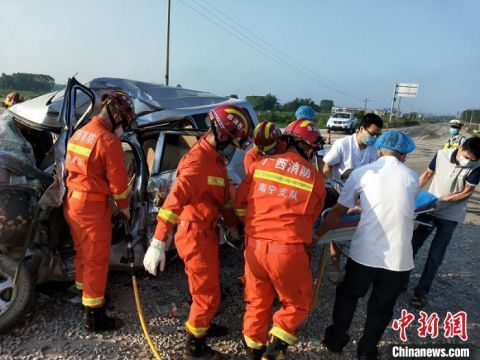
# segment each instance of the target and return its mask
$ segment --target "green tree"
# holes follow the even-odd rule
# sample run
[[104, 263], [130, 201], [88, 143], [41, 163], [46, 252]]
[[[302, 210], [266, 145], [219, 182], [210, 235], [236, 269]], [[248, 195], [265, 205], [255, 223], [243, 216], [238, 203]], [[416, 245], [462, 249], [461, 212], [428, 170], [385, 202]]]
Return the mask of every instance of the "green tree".
[[238, 99], [239, 98], [238, 95], [234, 94], [232, 94], [228, 97]]
[[51, 76], [42, 74], [18, 73], [13, 73], [12, 75], [8, 75], [3, 72], [0, 78], [0, 82], [5, 90], [10, 89], [18, 90], [35, 91], [46, 91], [44, 92], [52, 91], [55, 85], [55, 80]]
[[317, 112], [319, 112], [319, 107], [312, 99], [308, 98], [302, 99], [304, 98], [295, 98], [295, 99], [291, 101], [284, 104], [281, 108], [281, 110], [285, 111], [292, 112], [296, 111], [299, 106], [306, 105], [310, 106]]
[[256, 111], [262, 111], [273, 110], [277, 109], [279, 105], [277, 97], [275, 95], [268, 93], [270, 94], [268, 94], [264, 96], [248, 96], [247, 95], [246, 100], [250, 102]]
[[332, 108], [334, 105], [334, 104], [333, 100], [328, 100], [324, 99], [320, 101], [319, 112], [326, 113], [330, 113]]

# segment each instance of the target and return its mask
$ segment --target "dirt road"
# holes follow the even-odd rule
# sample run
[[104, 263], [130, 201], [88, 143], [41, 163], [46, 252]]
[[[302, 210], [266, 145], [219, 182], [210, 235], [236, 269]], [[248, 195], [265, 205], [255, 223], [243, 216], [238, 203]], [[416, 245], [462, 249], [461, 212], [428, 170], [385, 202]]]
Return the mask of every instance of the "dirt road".
[[[65, 292], [51, 291], [38, 294], [33, 312], [25, 322], [7, 334], [0, 337], [0, 359], [149, 359], [149, 350], [142, 336], [140, 326], [136, 316], [130, 280], [126, 274], [116, 273], [111, 275], [109, 290], [112, 301], [110, 307], [112, 312], [127, 321], [123, 329], [112, 334], [90, 335], [83, 331], [81, 317], [82, 311], [80, 305], [70, 303]], [[471, 198], [466, 222], [457, 228], [442, 266], [433, 286], [429, 303], [424, 310], [429, 314], [436, 312], [440, 318], [440, 335], [434, 339], [421, 339], [416, 333], [418, 322], [414, 322], [407, 331], [409, 341], [406, 345], [459, 343], [479, 352], [480, 338], [480, 283], [478, 275], [480, 271], [480, 194], [478, 189]], [[145, 313], [155, 342], [165, 359], [180, 359], [184, 340], [183, 324], [188, 310], [188, 289], [181, 262], [175, 261], [168, 265], [166, 272], [154, 278], [142, 275], [139, 281]], [[330, 321], [335, 291], [335, 286], [325, 279], [320, 304], [299, 332], [299, 343], [292, 347], [291, 359], [355, 359], [356, 343], [360, 337], [365, 319], [366, 301], [360, 301], [350, 332], [352, 340], [341, 355], [333, 355], [317, 345]], [[230, 326], [230, 335], [224, 339], [209, 341], [213, 347], [230, 355], [232, 359], [245, 359], [241, 339], [241, 322], [243, 311], [242, 288], [237, 280], [242, 274], [242, 254], [228, 247], [222, 249], [222, 274], [223, 304], [215, 321]], [[426, 127], [415, 127], [408, 130], [417, 141], [417, 149], [408, 159], [407, 164], [418, 172], [423, 171], [436, 151], [441, 145], [448, 130], [447, 125], [430, 125]], [[447, 339], [443, 338], [443, 321], [448, 311], [454, 313], [465, 310], [468, 315], [468, 340], [465, 344], [457, 338]], [[390, 358], [388, 346], [401, 344], [398, 333], [389, 326], [380, 345], [382, 358]], [[393, 318], [399, 318], [402, 309], [406, 309], [418, 318], [419, 314], [409, 306], [411, 289], [399, 298]], [[429, 240], [417, 257], [410, 286], [414, 286], [419, 278], [429, 245]], [[320, 249], [316, 249], [313, 260], [314, 268], [318, 262]], [[344, 135], [335, 134], [331, 140]]]

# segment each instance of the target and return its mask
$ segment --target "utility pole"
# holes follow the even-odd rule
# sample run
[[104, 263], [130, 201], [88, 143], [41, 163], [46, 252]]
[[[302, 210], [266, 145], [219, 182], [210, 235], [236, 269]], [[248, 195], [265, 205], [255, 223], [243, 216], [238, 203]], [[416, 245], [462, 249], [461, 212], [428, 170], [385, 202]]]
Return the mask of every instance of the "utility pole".
[[367, 105], [368, 101], [369, 101], [367, 97], [364, 99], [365, 106], [364, 104], [364, 109], [366, 112], [367, 108]]
[[399, 99], [397, 109], [396, 116], [396, 120], [398, 120], [398, 117], [400, 113], [400, 109], [401, 99], [403, 97], [399, 96]]
[[165, 80], [165, 85], [168, 86], [169, 84], [169, 55], [170, 35], [170, 18], [171, 4], [171, 0], [168, 0], [167, 17], [167, 31], [166, 52], [166, 59]]
[[391, 108], [390, 111], [389, 122], [391, 122], [392, 116], [394, 105], [396, 98], [397, 83], [396, 82], [394, 89], [392, 100]]

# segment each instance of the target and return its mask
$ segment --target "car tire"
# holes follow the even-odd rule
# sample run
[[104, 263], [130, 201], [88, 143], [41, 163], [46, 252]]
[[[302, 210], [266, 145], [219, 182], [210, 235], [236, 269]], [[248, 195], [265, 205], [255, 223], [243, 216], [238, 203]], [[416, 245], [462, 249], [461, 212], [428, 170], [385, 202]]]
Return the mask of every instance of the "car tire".
[[20, 272], [20, 276], [15, 287], [13, 287], [13, 280], [18, 262], [0, 253], [0, 333], [4, 332], [20, 322], [25, 316], [29, 310], [33, 302], [35, 289], [33, 280], [30, 273], [23, 264]]

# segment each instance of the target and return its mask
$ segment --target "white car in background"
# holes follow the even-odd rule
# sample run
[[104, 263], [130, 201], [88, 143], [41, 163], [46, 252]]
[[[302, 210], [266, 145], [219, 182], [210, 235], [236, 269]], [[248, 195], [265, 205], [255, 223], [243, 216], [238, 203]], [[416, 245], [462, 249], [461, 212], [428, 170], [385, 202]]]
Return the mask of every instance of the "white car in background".
[[334, 131], [344, 131], [349, 134], [354, 134], [357, 121], [354, 113], [348, 112], [334, 112], [330, 117], [327, 122], [327, 132]]

